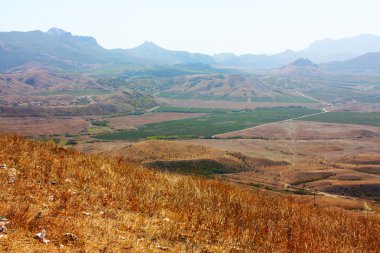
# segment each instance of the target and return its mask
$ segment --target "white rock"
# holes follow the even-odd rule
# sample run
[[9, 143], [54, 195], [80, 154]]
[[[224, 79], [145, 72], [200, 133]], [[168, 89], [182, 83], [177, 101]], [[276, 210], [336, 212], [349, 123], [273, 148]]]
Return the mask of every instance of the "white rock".
[[46, 244], [47, 244], [51, 241], [45, 238], [46, 236], [46, 230], [44, 229], [39, 233], [37, 233], [34, 237], [34, 238], [39, 240], [40, 241]]

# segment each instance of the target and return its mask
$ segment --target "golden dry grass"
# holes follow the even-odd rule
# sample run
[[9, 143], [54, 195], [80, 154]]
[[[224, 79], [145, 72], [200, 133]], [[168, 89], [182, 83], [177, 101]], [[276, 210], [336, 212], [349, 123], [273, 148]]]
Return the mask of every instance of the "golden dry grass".
[[[0, 251], [5, 252], [162, 252], [166, 251], [179, 252], [379, 252], [380, 238], [380, 222], [376, 219], [349, 215], [345, 212], [329, 211], [321, 208], [298, 204], [293, 197], [269, 192], [236, 187], [217, 181], [167, 174], [151, 171], [136, 165], [98, 155], [86, 155], [75, 151], [62, 149], [52, 144], [45, 144], [20, 138], [14, 135], [0, 135], [0, 163], [5, 163], [17, 170], [14, 183], [8, 183], [10, 170], [2, 170], [0, 177], [0, 215], [9, 219], [7, 239], [0, 239]], [[32, 237], [44, 227], [50, 244], [43, 244]], [[63, 233], [73, 233], [79, 237], [79, 241], [71, 241], [65, 238]]]

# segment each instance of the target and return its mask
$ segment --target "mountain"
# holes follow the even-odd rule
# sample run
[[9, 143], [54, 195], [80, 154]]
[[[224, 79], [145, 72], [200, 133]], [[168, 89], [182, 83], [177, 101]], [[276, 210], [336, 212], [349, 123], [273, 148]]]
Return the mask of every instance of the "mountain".
[[317, 65], [308, 59], [306, 58], [300, 58], [296, 60], [293, 63], [289, 64], [290, 66], [301, 67], [318, 67], [318, 65]]
[[0, 32], [0, 71], [5, 71], [32, 61], [55, 66], [65, 69], [99, 64], [112, 63], [129, 63], [126, 57], [107, 50], [100, 46], [93, 37], [83, 36], [75, 36], [70, 33], [58, 28], [52, 28], [45, 33], [41, 31], [19, 32]]
[[214, 64], [215, 62], [211, 56], [203, 54], [195, 53], [191, 53], [184, 51], [174, 51], [165, 49], [156, 45], [152, 42], [144, 42], [143, 44], [135, 48], [131, 49], [120, 49], [116, 51], [122, 53], [127, 56], [141, 59], [148, 60], [156, 64], [165, 65], [186, 64], [193, 63]]
[[323, 63], [334, 61], [343, 61], [371, 52], [380, 52], [380, 36], [366, 34], [365, 34], [354, 37], [334, 40], [330, 39], [321, 40], [313, 42], [308, 48], [298, 51], [287, 50], [281, 53], [272, 55], [263, 55], [247, 54], [239, 56], [229, 53], [218, 54], [213, 56], [218, 65], [229, 67], [245, 67], [261, 69], [277, 68], [286, 65], [299, 58], [307, 58], [314, 62]]
[[169, 65], [202, 64], [226, 67], [233, 67], [259, 69], [279, 68], [290, 63], [299, 58], [307, 58], [316, 63], [322, 63], [336, 61], [344, 61], [371, 52], [380, 52], [380, 36], [365, 34], [354, 37], [335, 40], [327, 39], [314, 42], [308, 48], [298, 51], [287, 50], [281, 53], [272, 55], [258, 54], [246, 54], [238, 56], [230, 53], [217, 54], [212, 56], [204, 54], [169, 50], [161, 47], [151, 42], [146, 42], [139, 46], [131, 49], [115, 49], [109, 50], [101, 47], [93, 37], [85, 36], [77, 36], [58, 28], [52, 28], [45, 32], [40, 31], [20, 32], [0, 32], [0, 72], [12, 71], [12, 69], [33, 62], [56, 67], [62, 70], [73, 70], [95, 68], [99, 68], [105, 65], [162, 66]]
[[361, 56], [344, 61], [338, 62], [332, 62], [321, 65], [324, 68], [328, 70], [339, 70], [348, 71], [361, 72], [380, 71], [380, 52], [376, 52], [372, 53], [368, 53]]
[[285, 65], [294, 60], [298, 58], [297, 53], [291, 50], [287, 50], [283, 52], [275, 55], [268, 55], [262, 54], [258, 55], [252, 54], [246, 54], [238, 56], [234, 54], [230, 53], [215, 54], [213, 57], [217, 64], [217, 65], [229, 67], [241, 67], [261, 69], [265, 69], [276, 68]]
[[374, 52], [380, 52], [380, 36], [377, 36], [368, 34], [364, 34], [355, 37], [339, 39], [335, 40], [330, 39], [320, 40], [313, 43], [307, 48], [303, 50], [297, 52], [300, 56], [308, 58], [315, 62], [320, 63], [335, 61], [344, 61], [367, 53]]
[[289, 75], [301, 75], [305, 76], [305, 75], [309, 76], [320, 75], [325, 74], [324, 71], [319, 68], [318, 65], [306, 58], [301, 58], [297, 59], [291, 63], [285, 66], [284, 66], [277, 71], [279, 73]]

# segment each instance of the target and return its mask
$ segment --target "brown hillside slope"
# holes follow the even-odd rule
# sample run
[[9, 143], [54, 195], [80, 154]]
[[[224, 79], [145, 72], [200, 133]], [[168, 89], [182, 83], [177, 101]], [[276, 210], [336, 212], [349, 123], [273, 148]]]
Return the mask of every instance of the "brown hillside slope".
[[239, 152], [231, 152], [210, 148], [200, 145], [195, 145], [190, 143], [184, 142], [160, 140], [149, 140], [136, 143], [132, 143], [118, 150], [113, 150], [102, 153], [112, 156], [121, 157], [127, 161], [141, 164], [146, 167], [185, 174], [207, 174], [211, 169], [220, 173], [227, 173], [249, 171], [256, 171], [267, 166], [281, 166], [289, 164], [283, 161], [274, 161], [262, 158], [254, 158], [246, 156]]
[[[0, 252], [207, 252], [379, 252], [380, 238], [380, 221], [370, 218], [351, 216], [343, 212], [335, 212], [298, 204], [292, 197], [273, 193], [230, 186], [217, 181], [159, 173], [116, 159], [110, 159], [103, 156], [86, 155], [49, 144], [26, 140], [13, 135], [0, 135], [0, 163], [8, 164], [8, 169], [0, 169], [0, 201], [1, 205], [0, 216], [9, 219], [7, 238], [0, 234]], [[32, 237], [44, 228], [50, 243], [44, 244]], [[80, 239], [72, 240], [63, 233], [73, 233]]]

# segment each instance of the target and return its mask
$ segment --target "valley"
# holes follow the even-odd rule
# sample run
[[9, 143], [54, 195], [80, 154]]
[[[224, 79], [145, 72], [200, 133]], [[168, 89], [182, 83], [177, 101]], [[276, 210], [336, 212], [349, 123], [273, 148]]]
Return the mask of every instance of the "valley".
[[14, 0], [2, 2], [0, 11], [0, 119], [0, 252], [31, 253], [55, 252], [64, 253], [172, 252], [207, 253], [380, 253], [380, 26], [380, 1], [301, 1], [297, 0], [175, 1], [79, 1]]

